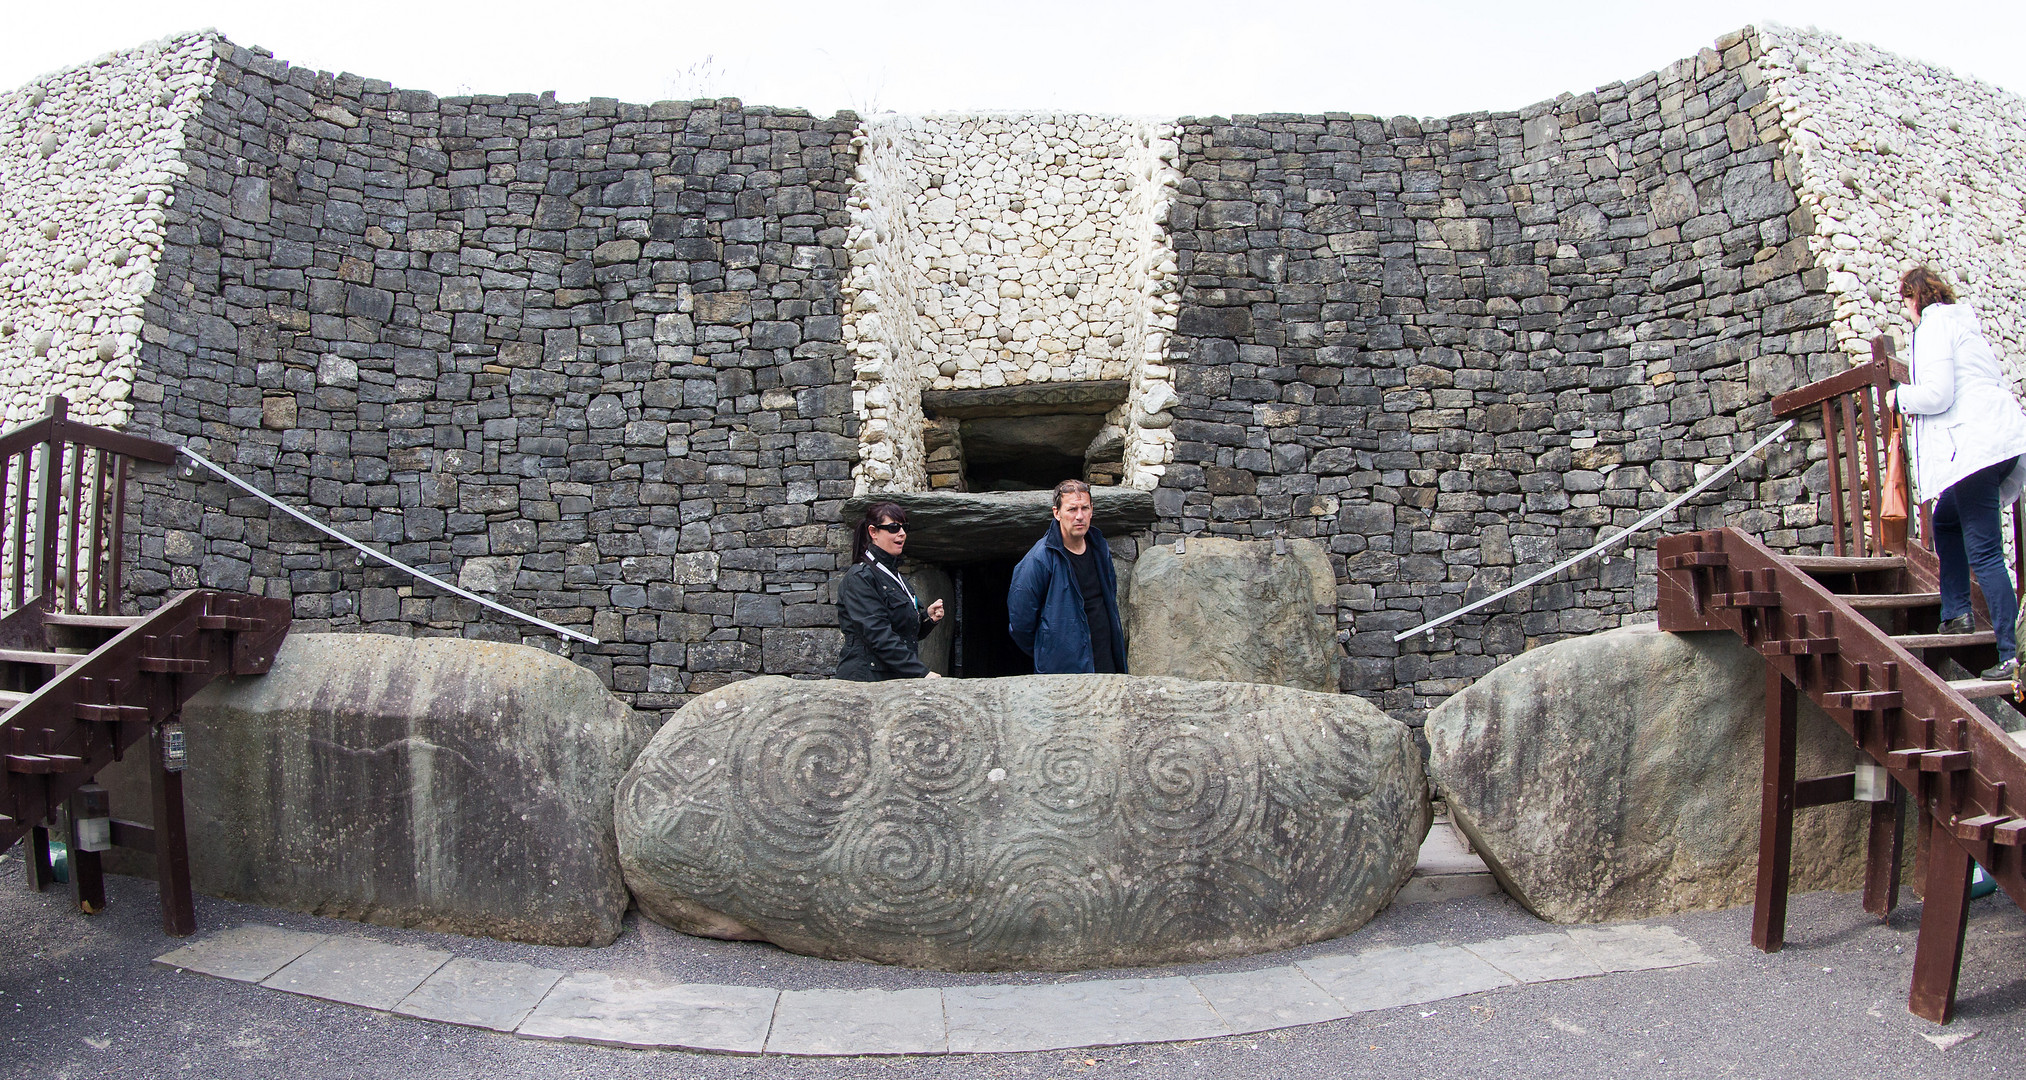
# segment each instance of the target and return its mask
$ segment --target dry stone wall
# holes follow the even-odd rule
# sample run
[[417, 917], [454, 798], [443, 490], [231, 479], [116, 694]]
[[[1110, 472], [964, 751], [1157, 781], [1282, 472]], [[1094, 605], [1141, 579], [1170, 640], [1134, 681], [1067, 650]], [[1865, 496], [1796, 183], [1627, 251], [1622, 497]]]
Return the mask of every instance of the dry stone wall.
[[1108, 419], [1123, 434], [1127, 484], [1152, 488], [1169, 457], [1167, 340], [1175, 325], [1176, 267], [1163, 225], [1175, 183], [1173, 129], [1165, 123], [1083, 115], [886, 117], [866, 125], [855, 194], [847, 338], [858, 358], [854, 398], [864, 422], [858, 484], [860, 491], [926, 491], [928, 484], [920, 391], [1095, 380], [1129, 380], [1132, 394]]
[[186, 170], [180, 156], [184, 126], [209, 84], [218, 40], [207, 34], [158, 41], [42, 78], [0, 96], [0, 253], [0, 429], [42, 415], [48, 394], [67, 396], [73, 418], [117, 427], [126, 421], [143, 326], [143, 301], [154, 286], [173, 186]]
[[[835, 614], [819, 597], [838, 562], [828, 527], [849, 490], [855, 442], [838, 308], [851, 121], [721, 102], [627, 105], [605, 99], [567, 105], [536, 95], [445, 97], [289, 66], [254, 51], [229, 51], [186, 138], [187, 175], [169, 211], [169, 247], [151, 300], [134, 427], [196, 448], [259, 486], [414, 565], [603, 640], [575, 657], [636, 703], [650, 708], [758, 671], [823, 671]], [[137, 590], [152, 594], [200, 583], [292, 598], [299, 628], [474, 636], [557, 647], [554, 639], [354, 557], [218, 484], [161, 478], [146, 501]]]
[[[1326, 544], [1337, 566], [1347, 688], [1375, 697], [1398, 715], [1414, 716], [1532, 644], [1615, 625], [1654, 604], [1652, 538], [1636, 541], [1631, 556], [1585, 565], [1481, 615], [1398, 645], [1392, 635], [1546, 567], [1659, 506], [1746, 448], [1770, 424], [1770, 395], [1839, 368], [1823, 271], [1812, 266], [1809, 213], [1796, 202], [1755, 35], [1737, 34], [1659, 73], [1519, 111], [1416, 121], [1347, 115], [1215, 118], [1184, 121], [1184, 183], [1171, 220], [1185, 284], [1177, 348], [1176, 457], [1160, 487], [1157, 543], [1193, 533], [1308, 536]], [[1667, 523], [1671, 531], [1735, 524], [1784, 549], [1821, 544], [1807, 439], [1773, 450]]]
[[[424, 569], [603, 639], [573, 656], [635, 705], [662, 709], [751, 674], [825, 674], [838, 644], [827, 588], [843, 557], [842, 505], [857, 492], [924, 487], [920, 393], [1126, 375], [1127, 480], [1153, 490], [1158, 520], [1115, 551], [1196, 535], [1310, 537], [1330, 553], [1344, 685], [1407, 721], [1528, 646], [1619, 624], [1652, 606], [1651, 540], [1403, 646], [1391, 636], [1577, 551], [1691, 486], [1767, 431], [1773, 394], [1842, 368], [1858, 340], [1894, 324], [1890, 287], [1905, 262], [1929, 259], [1955, 275], [2017, 361], [2015, 230], [2022, 200], [2016, 98], [1825, 35], [1777, 29], [1731, 35], [1665, 71], [1514, 112], [1419, 120], [1331, 113], [1149, 121], [1078, 117], [830, 118], [727, 101], [634, 105], [520, 94], [449, 98], [291, 66], [209, 36], [143, 47], [0, 97], [5, 238], [0, 387], [11, 420], [65, 389], [85, 416], [192, 446], [281, 497]], [[219, 485], [153, 474], [138, 518], [138, 602], [197, 583], [291, 598], [301, 627], [557, 643], [373, 566]], [[1819, 438], [1808, 427], [1672, 518], [1669, 530], [1733, 524], [1795, 551], [1827, 542]], [[44, 366], [17, 363], [42, 329], [52, 337]], [[55, 216], [56, 241], [20, 226]]]
[[1838, 345], [1858, 358], [1869, 358], [1871, 337], [1890, 333], [1903, 347], [1911, 332], [1898, 303], [1897, 280], [1908, 268], [1927, 263], [1957, 287], [1962, 301], [1975, 307], [2014, 384], [2026, 379], [2026, 253], [2019, 244], [2026, 219], [2026, 99], [1975, 80], [1822, 32], [1773, 26], [1761, 34], [1767, 50], [1761, 64], [1800, 168], [1795, 178], [1798, 197], [1815, 217], [1810, 247], [1829, 275]]

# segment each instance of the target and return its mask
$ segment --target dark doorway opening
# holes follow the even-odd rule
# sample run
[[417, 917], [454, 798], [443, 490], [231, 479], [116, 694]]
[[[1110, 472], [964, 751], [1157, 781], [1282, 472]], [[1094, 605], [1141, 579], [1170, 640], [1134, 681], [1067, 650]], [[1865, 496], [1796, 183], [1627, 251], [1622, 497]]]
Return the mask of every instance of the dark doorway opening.
[[1007, 593], [1017, 558], [965, 563], [951, 567], [958, 595], [956, 635], [953, 645], [952, 670], [956, 678], [988, 678], [1033, 674], [1032, 659], [1013, 642], [1008, 629]]

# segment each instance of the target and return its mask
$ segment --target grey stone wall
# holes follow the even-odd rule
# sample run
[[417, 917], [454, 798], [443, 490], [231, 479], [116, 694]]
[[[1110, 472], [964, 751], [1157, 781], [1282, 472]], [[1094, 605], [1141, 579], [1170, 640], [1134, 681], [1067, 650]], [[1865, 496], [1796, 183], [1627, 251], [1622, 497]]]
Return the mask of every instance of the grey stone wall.
[[[1183, 122], [1184, 187], [1170, 218], [1185, 288], [1175, 348], [1177, 456], [1158, 493], [1157, 542], [1185, 533], [1309, 536], [1325, 543], [1338, 570], [1341, 626], [1349, 633], [1343, 683], [1408, 721], [1530, 645], [1615, 625], [1654, 604], [1653, 539], [1636, 540], [1633, 559], [1587, 564], [1478, 614], [1396, 646], [1392, 635], [1547, 567], [1666, 502], [1752, 443], [1770, 425], [1770, 396], [1844, 365], [1827, 330], [1833, 307], [1805, 246], [1812, 224], [1794, 197], [1777, 109], [1767, 103], [1755, 35], [1738, 34], [1660, 73], [1520, 111], [1419, 121], [1347, 115], [1210, 118]], [[1735, 524], [1784, 549], [1824, 543], [1806, 437], [1797, 437], [1673, 517], [1670, 532]]]
[[[834, 652], [834, 609], [817, 600], [837, 563], [825, 525], [848, 494], [856, 442], [838, 308], [853, 119], [743, 106], [734, 100], [644, 106], [521, 95], [447, 98], [299, 68], [221, 42], [225, 56], [188, 137], [159, 276], [148, 306], [133, 428], [187, 444], [307, 511], [430, 572], [603, 639], [574, 657], [638, 705], [652, 709], [754, 672], [817, 672]], [[555, 638], [385, 569], [358, 566], [353, 555], [223, 485], [159, 475], [149, 479], [134, 587], [143, 597], [201, 584], [292, 598], [298, 629], [453, 634], [558, 647]]]
[[[531, 95], [444, 98], [296, 68], [224, 43], [218, 76], [188, 135], [134, 390], [134, 427], [198, 448], [263, 487], [437, 575], [605, 640], [573, 654], [637, 706], [657, 709], [754, 673], [827, 674], [837, 639], [827, 585], [838, 571], [857, 435], [849, 359], [842, 344], [855, 121], [716, 102], [563, 104]], [[1181, 188], [1167, 221], [1185, 290], [1171, 347], [1176, 457], [1161, 483], [1155, 528], [1114, 548], [1199, 534], [1312, 536], [1331, 552], [1347, 652], [1342, 685], [1407, 720], [1532, 644], [1614, 625], [1652, 606], [1652, 539], [1402, 647], [1390, 635], [1546, 566], [1685, 489], [1767, 429], [1771, 394], [1838, 369], [1823, 272], [1812, 266], [1777, 109], [1767, 103], [1755, 37], [1739, 34], [1661, 73], [1520, 111], [1421, 121], [1341, 115], [1193, 119], [1182, 124]], [[536, 630], [369, 565], [218, 484], [154, 475], [141, 518], [139, 598], [201, 583], [292, 598], [300, 627], [557, 643]], [[1668, 523], [1673, 530], [1736, 524], [1788, 549], [1821, 545], [1819, 448], [1806, 429]]]

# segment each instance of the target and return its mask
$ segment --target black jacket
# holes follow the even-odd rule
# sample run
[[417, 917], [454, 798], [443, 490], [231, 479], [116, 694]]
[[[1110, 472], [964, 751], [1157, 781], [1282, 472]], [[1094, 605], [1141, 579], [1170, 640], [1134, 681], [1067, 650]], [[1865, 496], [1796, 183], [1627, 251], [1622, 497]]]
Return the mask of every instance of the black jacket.
[[[869, 681], [925, 677], [929, 668], [920, 660], [918, 642], [932, 631], [937, 624], [925, 621], [907, 590], [881, 568], [863, 560], [846, 571], [838, 593], [839, 625], [845, 637], [836, 675], [840, 680]], [[886, 567], [895, 569], [896, 560], [875, 549], [873, 553]]]

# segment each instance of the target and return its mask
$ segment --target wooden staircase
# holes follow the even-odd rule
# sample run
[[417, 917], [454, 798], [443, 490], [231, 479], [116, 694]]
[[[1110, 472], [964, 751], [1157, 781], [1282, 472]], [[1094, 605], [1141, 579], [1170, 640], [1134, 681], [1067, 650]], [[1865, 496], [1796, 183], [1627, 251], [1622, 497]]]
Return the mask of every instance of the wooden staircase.
[[[26, 838], [29, 885], [39, 891], [51, 881], [50, 829], [61, 820], [68, 844], [71, 890], [82, 911], [93, 914], [105, 905], [101, 852], [114, 845], [153, 853], [161, 887], [165, 932], [181, 936], [195, 928], [183, 824], [181, 774], [186, 755], [180, 722], [180, 706], [214, 677], [265, 673], [290, 625], [290, 602], [200, 589], [181, 592], [147, 615], [119, 615], [125, 524], [124, 499], [130, 459], [173, 462], [174, 447], [68, 421], [63, 398], [53, 398], [48, 416], [0, 435], [0, 474], [6, 497], [0, 523], [0, 852]], [[146, 739], [155, 826], [113, 819], [94, 777]]]
[[[1979, 862], [2013, 901], [2026, 908], [2026, 749], [1977, 707], [1976, 699], [2017, 695], [2015, 682], [1944, 676], [1946, 669], [1983, 670], [1998, 661], [1993, 633], [1939, 634], [1938, 565], [1933, 551], [1879, 519], [1884, 465], [1876, 426], [1890, 382], [1905, 381], [1882, 338], [1871, 363], [1775, 399], [1776, 416], [1820, 410], [1832, 490], [1833, 555], [1785, 555], [1732, 528], [1662, 538], [1659, 542], [1659, 628], [1670, 631], [1722, 630], [1737, 634], [1767, 660], [1766, 717], [1760, 854], [1752, 941], [1767, 952], [1782, 948], [1795, 809], [1853, 800], [1871, 803], [1863, 906], [1882, 920], [1897, 906], [1904, 813], [1915, 811], [1923, 905], [1908, 1009], [1942, 1024], [1952, 1016], [1966, 928], [1972, 861]], [[1833, 776], [1796, 778], [1798, 695], [1806, 694], [1852, 738], [1854, 771]], [[1978, 626], [1990, 625], [1980, 592], [1974, 596]], [[1921, 535], [1933, 535], [1923, 512]]]

